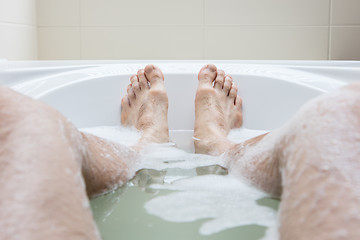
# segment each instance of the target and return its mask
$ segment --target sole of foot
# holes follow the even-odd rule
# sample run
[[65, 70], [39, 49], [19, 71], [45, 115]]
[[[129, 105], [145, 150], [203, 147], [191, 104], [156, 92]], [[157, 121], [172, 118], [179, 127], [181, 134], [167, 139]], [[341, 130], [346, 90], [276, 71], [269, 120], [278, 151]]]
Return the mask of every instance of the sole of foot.
[[152, 142], [157, 143], [163, 143], [169, 141], [168, 121], [167, 117], [168, 109], [168, 98], [164, 83], [164, 76], [161, 70], [157, 67], [153, 65], [147, 65], [144, 69], [140, 69], [136, 74], [130, 77], [130, 83], [127, 88], [127, 95], [124, 96], [121, 102], [122, 109], [121, 116], [121, 123], [125, 126], [132, 126], [143, 132], [140, 142], [144, 143], [148, 143]]
[[194, 137], [199, 140], [195, 140], [195, 149], [197, 153], [202, 153], [216, 155], [226, 152], [232, 145], [228, 139], [227, 141], [227, 135], [231, 129], [241, 127], [243, 119], [242, 116], [242, 99], [237, 95], [238, 89], [231, 76], [226, 75], [224, 71], [217, 69], [215, 65], [208, 64], [201, 69], [198, 75], [198, 86], [195, 101], [195, 122]]

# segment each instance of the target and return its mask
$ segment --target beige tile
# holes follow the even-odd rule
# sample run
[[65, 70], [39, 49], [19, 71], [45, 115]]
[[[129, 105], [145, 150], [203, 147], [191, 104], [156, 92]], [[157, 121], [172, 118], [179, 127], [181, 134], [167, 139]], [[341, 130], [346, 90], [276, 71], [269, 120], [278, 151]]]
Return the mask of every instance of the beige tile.
[[36, 0], [0, 0], [0, 22], [14, 23], [21, 24], [32, 25], [36, 25]]
[[355, 27], [332, 27], [331, 46], [331, 54], [330, 56], [332, 60], [360, 60], [360, 27], [359, 26]]
[[248, 59], [271, 60], [319, 60], [327, 59], [328, 55], [328, 27], [256, 27], [207, 27], [205, 33], [205, 59]]
[[83, 59], [201, 59], [203, 55], [202, 41], [203, 37], [202, 27], [162, 27], [135, 27], [83, 28], [82, 33], [82, 49]]
[[0, 59], [17, 60], [37, 60], [37, 31], [36, 27], [24, 26], [16, 26], [9, 24], [0, 24]]
[[82, 24], [85, 26], [108, 26], [131, 25], [146, 25], [157, 24], [162, 25], [177, 24], [192, 25], [203, 24], [203, 0], [184, 0], [180, 1], [168, 0], [133, 0], [129, 1], [109, 0], [82, 0]]
[[37, 20], [39, 26], [80, 26], [80, 0], [37, 0], [37, 12], [38, 22]]
[[38, 30], [38, 54], [40, 60], [75, 60], [81, 58], [80, 53], [80, 27], [39, 27]]
[[291, 0], [223, 0], [220, 2], [217, 0], [205, 0], [205, 23], [209, 25], [328, 25], [329, 17], [329, 0], [299, 0], [297, 1]]
[[357, 24], [360, 25], [360, 1], [358, 0], [333, 0], [332, 5], [332, 24], [337, 25]]

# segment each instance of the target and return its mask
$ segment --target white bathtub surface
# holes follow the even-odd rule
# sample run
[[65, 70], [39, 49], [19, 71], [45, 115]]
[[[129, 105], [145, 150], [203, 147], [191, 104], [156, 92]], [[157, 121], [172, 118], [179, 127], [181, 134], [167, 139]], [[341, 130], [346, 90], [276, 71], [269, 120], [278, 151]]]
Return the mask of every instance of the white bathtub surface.
[[[142, 62], [134, 61], [130, 62], [122, 61], [59, 61], [57, 62], [10, 62], [0, 63], [0, 84], [9, 86], [18, 91], [47, 103], [57, 109], [70, 119], [76, 126], [81, 128], [105, 125], [117, 125], [120, 121], [120, 105], [121, 99], [126, 93], [126, 87], [129, 83], [129, 77], [147, 64], [152, 63], [157, 65], [163, 70], [169, 98], [169, 126], [174, 141], [188, 139], [194, 124], [194, 101], [197, 84], [197, 73], [206, 62], [195, 61], [189, 62], [176, 62], [156, 61]], [[281, 126], [304, 103], [320, 94], [340, 87], [346, 83], [360, 78], [360, 64], [356, 62], [322, 62], [256, 61], [221, 61], [223, 62], [212, 62], [228, 74], [232, 75], [239, 88], [239, 94], [244, 100], [244, 127], [252, 129], [259, 129], [270, 130]]]
[[[173, 140], [181, 145], [185, 144], [184, 148], [189, 148], [193, 143], [183, 141], [191, 136], [194, 123], [194, 103], [198, 72], [206, 62], [195, 61], [189, 62], [175, 62], [157, 61], [141, 62], [135, 61], [129, 62], [121, 61], [117, 62], [109, 61], [56, 61], [54, 62], [10, 62], [0, 63], [0, 84], [7, 85], [18, 91], [37, 99], [41, 100], [57, 109], [70, 119], [76, 126], [81, 128], [106, 125], [115, 125], [120, 123], [120, 105], [121, 99], [126, 93], [126, 87], [129, 83], [129, 77], [147, 64], [152, 63], [157, 65], [163, 70], [169, 98], [169, 126]], [[252, 129], [259, 129], [270, 130], [281, 126], [304, 103], [320, 94], [340, 87], [360, 77], [360, 64], [356, 62], [300, 62], [278, 61], [272, 62], [221, 61], [223, 62], [212, 62], [232, 77], [239, 87], [239, 95], [244, 99], [244, 127]]]
[[[174, 160], [185, 159], [194, 164], [199, 155], [168, 148], [168, 152], [152, 152], [149, 156], [162, 156], [165, 160], [166, 168], [156, 172], [152, 166], [140, 171], [130, 184], [91, 202], [94, 217], [104, 239], [204, 239], [206, 234], [206, 239], [259, 239], [264, 233], [265, 227], [276, 220], [275, 211], [279, 202], [272, 199], [258, 199], [266, 195], [255, 193], [253, 188], [244, 187], [230, 176], [225, 176], [222, 168], [213, 165], [188, 169], [177, 167], [171, 168], [167, 160], [172, 152]], [[189, 152], [193, 151], [192, 132], [194, 121], [194, 102], [198, 70], [208, 62], [196, 61], [67, 61], [63, 62], [8, 62], [0, 63], [0, 83], [55, 107], [80, 128], [120, 124], [120, 102], [126, 91], [130, 76], [149, 63], [155, 63], [163, 70], [169, 98], [169, 125], [171, 137], [178, 147]], [[244, 99], [244, 127], [252, 129], [270, 130], [280, 126], [295, 113], [302, 104], [320, 94], [328, 92], [360, 78], [360, 62], [334, 62], [242, 61], [210, 61], [230, 74], [239, 87], [239, 95]], [[184, 209], [188, 209], [191, 214], [184, 214]], [[158, 186], [148, 185], [159, 182]], [[269, 218], [264, 222], [264, 215]], [[233, 140], [241, 141], [241, 137]], [[210, 180], [214, 180], [213, 184], [209, 184]], [[215, 158], [203, 155], [202, 157]]]

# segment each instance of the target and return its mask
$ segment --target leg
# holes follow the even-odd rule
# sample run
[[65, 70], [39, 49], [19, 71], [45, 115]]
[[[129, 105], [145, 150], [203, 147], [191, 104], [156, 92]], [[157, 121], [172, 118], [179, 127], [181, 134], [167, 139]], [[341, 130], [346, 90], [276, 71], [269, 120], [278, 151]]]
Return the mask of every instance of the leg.
[[[122, 120], [129, 125], [133, 125], [144, 132], [138, 145], [131, 148], [126, 148], [93, 136], [81, 133], [59, 113], [45, 104], [38, 102], [4, 87], [0, 88], [0, 190], [4, 196], [0, 201], [0, 229], [4, 229], [0, 233], [0, 239], [10, 239], [16, 236], [20, 239], [100, 239], [92, 218], [87, 195], [92, 196], [108, 190], [128, 180], [132, 175], [131, 165], [138, 155], [137, 151], [145, 144], [151, 141], [158, 142], [168, 141], [167, 112], [167, 98], [163, 82], [163, 75], [159, 69], [151, 65], [145, 68], [138, 77], [146, 81], [148, 88], [133, 90], [137, 93], [137, 99], [129, 97], [131, 105], [123, 105]], [[127, 116], [132, 116], [134, 120], [130, 120]], [[152, 112], [161, 116], [150, 115]]]
[[353, 84], [329, 94], [316, 99], [306, 104], [290, 122], [285, 127], [279, 142], [278, 154], [282, 173], [283, 192], [280, 210], [280, 223], [279, 234], [284, 239], [293, 239], [295, 235], [299, 239], [359, 239], [360, 235], [359, 225], [360, 221], [360, 197], [358, 189], [360, 188], [360, 179], [359, 175], [360, 167], [360, 83]]
[[[234, 144], [227, 139], [227, 135], [232, 128], [239, 128], [242, 124], [242, 99], [237, 94], [237, 86], [232, 81], [231, 76], [226, 76], [223, 70], [217, 70], [216, 66], [210, 64], [203, 67], [198, 74], [199, 82], [195, 102], [195, 125], [194, 134], [195, 138], [200, 140], [195, 141], [195, 146], [196, 152], [214, 155], [219, 155], [225, 153], [233, 160], [227, 162], [230, 173], [235, 174], [247, 180], [273, 195], [278, 196], [281, 192], [281, 180], [280, 173], [278, 169], [278, 162], [274, 156], [273, 149], [274, 133], [262, 135], [241, 144]], [[244, 152], [248, 152], [242, 161], [237, 161], [239, 155], [243, 156]]]
[[169, 141], [168, 121], [167, 117], [168, 107], [168, 99], [164, 83], [164, 76], [160, 69], [153, 65], [147, 65], [145, 68], [138, 71], [137, 75], [133, 75], [130, 80], [132, 82], [128, 85], [127, 92], [128, 94], [122, 100], [122, 108], [121, 121], [124, 126], [133, 126], [143, 132], [139, 145], [150, 142], [161, 143]]
[[132, 126], [143, 132], [142, 136], [138, 144], [132, 148], [127, 148], [89, 134], [82, 134], [86, 144], [86, 155], [83, 166], [83, 174], [87, 187], [87, 193], [91, 196], [103, 193], [122, 184], [130, 179], [134, 176], [136, 170], [134, 166], [138, 157], [138, 151], [146, 144], [151, 142], [158, 143], [169, 142], [169, 136], [167, 116], [168, 106], [168, 100], [164, 82], [164, 77], [160, 69], [152, 65], [148, 65], [143, 69], [139, 70], [137, 74], [131, 77], [131, 82], [127, 89], [128, 94], [122, 100], [121, 107], [122, 105], [121, 120], [122, 124], [126, 126]]
[[77, 142], [81, 142], [81, 136], [60, 114], [44, 104], [40, 103], [6, 88], [0, 87], [0, 191], [2, 195], [0, 202], [0, 239], [7, 239], [100, 239], [92, 218], [81, 172], [82, 154], [80, 148], [76, 147]]
[[[231, 173], [239, 175], [271, 194], [281, 196], [282, 200], [279, 213], [279, 233], [281, 239], [358, 239], [360, 235], [358, 228], [360, 221], [360, 197], [357, 190], [360, 185], [360, 180], [357, 173], [360, 169], [359, 159], [360, 153], [360, 140], [359, 136], [360, 128], [360, 84], [352, 84], [347, 87], [330, 94], [321, 97], [306, 104], [288, 124], [276, 131], [250, 140], [242, 144], [229, 143], [227, 139], [218, 136], [212, 148], [220, 147], [210, 152], [205, 147], [206, 143], [196, 145], [199, 150], [214, 154], [218, 153], [227, 152], [228, 163]], [[198, 92], [202, 90], [201, 83], [206, 77], [205, 71], [212, 72], [210, 79], [215, 80], [217, 71], [210, 71], [212, 66], [202, 70], [199, 75], [199, 87]], [[209, 134], [210, 140], [214, 130], [210, 131], [195, 127], [195, 134], [204, 135]], [[224, 114], [213, 105], [208, 105], [212, 116]], [[206, 114], [202, 106], [196, 107], [197, 115]], [[225, 131], [219, 124], [215, 132]], [[206, 125], [211, 125], [218, 117], [213, 118], [212, 123]], [[199, 123], [195, 126], [200, 126], [201, 122], [198, 118]], [[201, 105], [201, 100], [195, 103]]]
[[237, 87], [233, 82], [231, 76], [225, 76], [224, 71], [218, 70], [215, 66], [210, 64], [202, 68], [198, 76], [199, 80], [199, 85], [196, 93], [195, 104], [195, 122], [194, 137], [199, 140], [195, 140], [195, 149], [197, 153], [206, 153], [216, 155], [220, 154], [226, 151], [232, 143], [226, 139], [227, 135], [232, 128], [239, 128], [242, 124], [242, 100], [237, 94]]

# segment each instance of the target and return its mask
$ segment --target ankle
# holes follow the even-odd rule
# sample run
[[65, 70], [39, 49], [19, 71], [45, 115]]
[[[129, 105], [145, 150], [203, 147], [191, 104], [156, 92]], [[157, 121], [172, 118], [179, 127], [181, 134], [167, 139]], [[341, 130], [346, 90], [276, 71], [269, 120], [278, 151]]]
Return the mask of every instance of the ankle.
[[148, 129], [144, 130], [143, 134], [139, 141], [139, 144], [156, 143], [165, 143], [169, 142], [169, 132], [168, 128], [164, 129], [160, 129], [162, 130], [154, 129]]
[[194, 143], [195, 147], [195, 151], [196, 153], [207, 154], [215, 156], [217, 156], [227, 152], [233, 147], [234, 143], [229, 140], [225, 137], [215, 137], [211, 138], [207, 138], [203, 139], [195, 138]]

